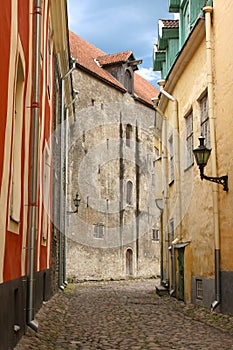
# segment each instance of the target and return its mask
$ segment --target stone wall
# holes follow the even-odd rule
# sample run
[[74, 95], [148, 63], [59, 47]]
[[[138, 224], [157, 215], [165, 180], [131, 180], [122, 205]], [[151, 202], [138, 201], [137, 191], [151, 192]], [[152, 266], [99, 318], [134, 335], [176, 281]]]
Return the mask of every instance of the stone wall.
[[157, 227], [160, 214], [155, 204], [156, 182], [152, 182], [152, 177], [158, 170], [152, 134], [149, 134], [149, 126], [154, 125], [155, 113], [154, 109], [136, 101], [130, 94], [121, 92], [81, 70], [76, 70], [74, 74], [74, 84], [76, 89], [80, 91], [76, 107], [76, 120], [70, 126], [68, 200], [67, 209], [70, 213], [74, 207], [72, 201], [78, 191], [81, 200], [78, 213], [68, 215], [67, 222], [68, 231], [67, 262], [67, 277], [78, 280], [126, 278], [128, 275], [149, 277], [158, 275], [160, 270], [159, 262], [160, 244], [152, 240], [152, 228]]

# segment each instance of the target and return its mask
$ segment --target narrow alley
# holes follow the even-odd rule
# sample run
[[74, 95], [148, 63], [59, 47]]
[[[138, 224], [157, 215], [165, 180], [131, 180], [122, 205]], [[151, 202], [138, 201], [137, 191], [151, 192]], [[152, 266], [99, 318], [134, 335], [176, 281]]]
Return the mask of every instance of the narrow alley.
[[38, 334], [28, 328], [26, 333], [14, 350], [35, 349], [54, 349], [59, 350], [70, 349], [93, 350], [136, 350], [177, 349], [181, 350], [202, 349], [210, 350], [219, 349], [233, 349], [233, 317], [210, 312], [205, 309], [200, 309], [176, 300], [167, 296], [160, 297], [155, 294], [155, 286], [156, 280], [139, 280], [81, 283], [74, 285], [69, 285], [64, 292], [60, 292], [44, 305], [37, 315], [39, 323]]

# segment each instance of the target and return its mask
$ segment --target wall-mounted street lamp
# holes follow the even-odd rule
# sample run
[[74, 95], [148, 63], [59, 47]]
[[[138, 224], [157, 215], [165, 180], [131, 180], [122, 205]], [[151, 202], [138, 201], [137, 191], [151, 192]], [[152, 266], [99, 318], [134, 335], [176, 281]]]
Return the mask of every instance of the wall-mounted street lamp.
[[67, 214], [71, 214], [79, 212], [78, 211], [78, 210], [80, 203], [81, 200], [77, 191], [75, 198], [73, 200], [74, 205], [76, 209], [75, 211], [67, 211]]
[[210, 177], [205, 175], [204, 172], [204, 167], [206, 166], [212, 150], [205, 147], [204, 142], [205, 138], [202, 136], [199, 137], [199, 142], [200, 142], [199, 146], [195, 149], [193, 151], [197, 165], [199, 166], [201, 180], [205, 179], [206, 180], [217, 183], [223, 185], [223, 189], [224, 191], [228, 191], [228, 177], [227, 175], [219, 177]]

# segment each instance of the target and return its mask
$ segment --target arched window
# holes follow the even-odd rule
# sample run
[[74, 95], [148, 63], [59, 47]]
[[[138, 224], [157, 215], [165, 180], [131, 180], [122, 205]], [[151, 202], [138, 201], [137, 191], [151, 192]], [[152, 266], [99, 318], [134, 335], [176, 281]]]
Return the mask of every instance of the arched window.
[[126, 146], [130, 147], [131, 136], [132, 132], [132, 126], [131, 124], [127, 124], [126, 127]]
[[22, 143], [22, 134], [23, 112], [23, 103], [24, 81], [24, 73], [22, 60], [19, 54], [18, 59], [17, 75], [15, 95], [14, 111], [13, 134], [12, 162], [12, 175], [11, 182], [10, 205], [10, 219], [19, 224], [20, 220], [21, 198], [21, 161], [22, 157], [21, 153]]
[[133, 196], [133, 184], [130, 180], [127, 182], [126, 195], [126, 200], [127, 204], [131, 204], [130, 205], [132, 204]]

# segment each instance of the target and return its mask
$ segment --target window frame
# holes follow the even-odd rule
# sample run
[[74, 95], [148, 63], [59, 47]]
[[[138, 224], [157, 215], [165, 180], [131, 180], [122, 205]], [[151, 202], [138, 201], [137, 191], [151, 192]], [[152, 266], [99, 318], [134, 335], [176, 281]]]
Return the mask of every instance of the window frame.
[[[192, 109], [185, 115], [185, 119], [186, 137], [185, 158], [185, 170], [187, 170], [191, 167], [193, 166], [194, 162], [193, 150], [194, 148], [194, 139], [193, 120], [193, 109]], [[190, 122], [190, 126], [189, 124]]]
[[201, 300], [203, 300], [203, 280], [199, 278], [197, 278], [196, 281], [196, 299]]
[[93, 224], [93, 237], [96, 239], [103, 239], [104, 237], [104, 224], [102, 223], [95, 223], [97, 224]]
[[158, 242], [159, 240], [159, 229], [157, 228], [152, 228], [152, 241], [154, 241]]
[[[206, 91], [198, 100], [200, 111], [200, 125], [201, 135], [205, 137], [205, 144], [207, 148], [211, 148], [210, 131], [209, 111], [208, 94]], [[206, 103], [204, 104], [203, 102], [205, 99]], [[205, 108], [204, 106], [205, 104]]]

